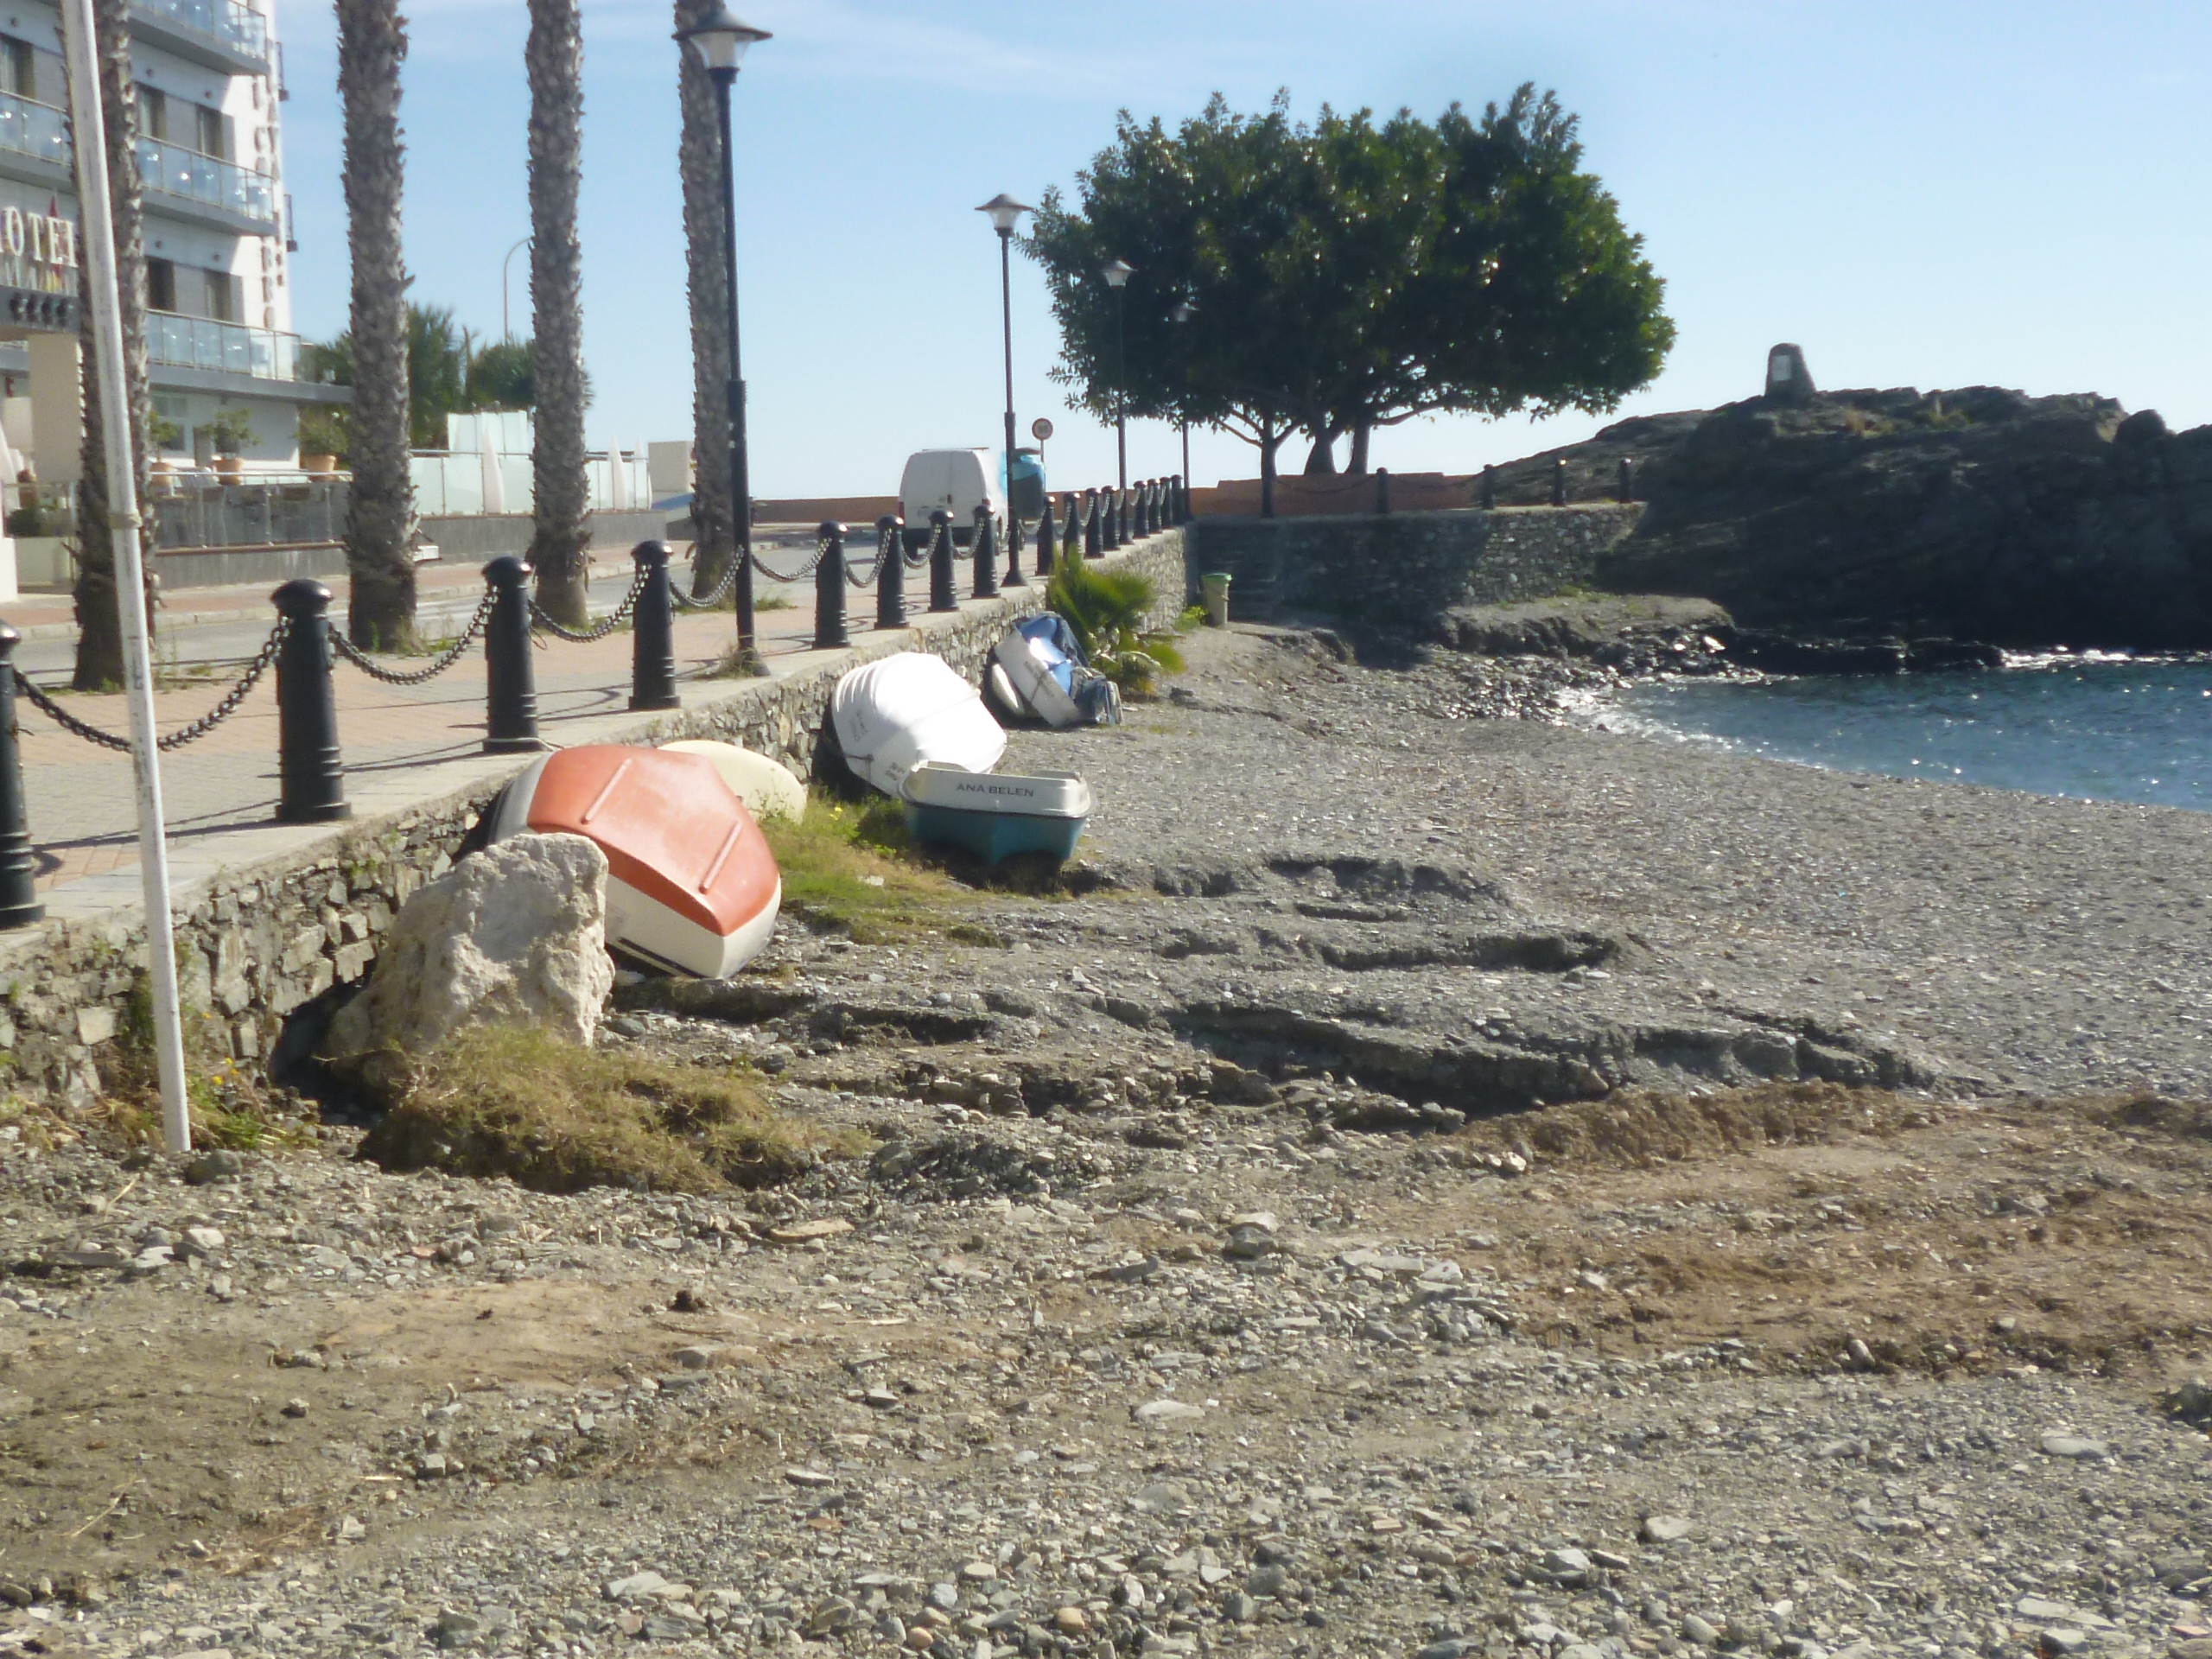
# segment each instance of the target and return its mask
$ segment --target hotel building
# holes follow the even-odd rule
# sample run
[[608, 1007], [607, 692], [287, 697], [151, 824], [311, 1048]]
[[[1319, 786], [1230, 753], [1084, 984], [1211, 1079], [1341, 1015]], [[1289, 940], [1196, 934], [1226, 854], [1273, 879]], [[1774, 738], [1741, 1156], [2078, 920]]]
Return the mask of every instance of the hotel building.
[[[238, 437], [240, 413], [251, 432], [236, 448], [248, 472], [296, 467], [301, 407], [345, 400], [344, 391], [300, 378], [298, 339], [290, 330], [289, 203], [283, 187], [280, 109], [284, 99], [280, 51], [270, 15], [234, 0], [131, 0], [131, 63], [140, 106], [136, 160], [143, 191], [149, 297], [148, 347], [159, 451], [183, 467], [214, 460], [217, 429]], [[66, 79], [58, 10], [34, 0], [0, 0], [0, 378], [6, 397], [0, 418], [17, 466], [31, 464], [42, 487], [73, 483], [79, 476], [82, 404], [77, 332], [80, 243], [70, 180]]]

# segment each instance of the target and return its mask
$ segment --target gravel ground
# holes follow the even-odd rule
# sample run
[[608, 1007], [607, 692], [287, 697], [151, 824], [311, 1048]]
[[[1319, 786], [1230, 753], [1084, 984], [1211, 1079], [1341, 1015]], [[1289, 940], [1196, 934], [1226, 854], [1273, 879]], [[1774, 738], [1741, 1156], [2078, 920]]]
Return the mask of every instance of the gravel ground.
[[115, 1656], [672, 1652], [1503, 1656], [1583, 1659], [1704, 1649], [1787, 1655], [2212, 1654], [2212, 1447], [2168, 1402], [2212, 1340], [2206, 1114], [2113, 1095], [2205, 1095], [2203, 914], [2182, 886], [2212, 827], [2191, 815], [1829, 775], [1510, 719], [1609, 671], [1446, 658], [1382, 673], [1350, 666], [1327, 637], [1252, 630], [1194, 639], [1192, 672], [1117, 733], [1019, 735], [1010, 764], [1077, 765], [1101, 795], [1077, 898], [978, 894], [969, 918], [1003, 943], [860, 945], [793, 925], [735, 988], [632, 987], [607, 1040], [759, 1069], [787, 1110], [870, 1133], [879, 1150], [779, 1190], [711, 1199], [602, 1190], [569, 1198], [360, 1164], [339, 1125], [283, 1154], [119, 1163], [38, 1120], [1, 1125], [0, 1650]]

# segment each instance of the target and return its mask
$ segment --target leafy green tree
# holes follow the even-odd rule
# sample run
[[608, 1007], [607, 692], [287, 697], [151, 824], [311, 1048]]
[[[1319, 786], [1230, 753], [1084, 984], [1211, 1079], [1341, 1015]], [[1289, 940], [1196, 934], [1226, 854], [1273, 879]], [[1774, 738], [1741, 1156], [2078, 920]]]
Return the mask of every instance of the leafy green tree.
[[[1365, 471], [1371, 430], [1429, 413], [1609, 409], [1656, 373], [1674, 338], [1660, 282], [1600, 181], [1583, 168], [1574, 118], [1529, 86], [1475, 120], [1455, 104], [1433, 123], [1403, 111], [1380, 124], [1366, 111], [1294, 124], [1285, 93], [1263, 115], [1236, 115], [1219, 95], [1174, 131], [1122, 115], [1115, 143], [1078, 175], [1077, 207], [1049, 192], [1027, 249], [1044, 264], [1064, 345], [1057, 375], [1095, 412], [1110, 414], [1119, 389], [1135, 415], [1183, 418], [1233, 432], [1260, 447], [1264, 498], [1271, 501], [1276, 446], [1294, 430], [1314, 440], [1309, 470], [1332, 471], [1334, 440], [1352, 435], [1354, 470]], [[1098, 272], [1117, 257], [1136, 269], [1122, 295], [1109, 290]]]
[[[408, 447], [414, 448], [443, 448], [447, 439], [446, 415], [477, 406], [468, 401], [467, 389], [473, 357], [473, 336], [455, 323], [451, 308], [409, 303], [406, 308], [406, 365], [408, 385]], [[302, 369], [312, 381], [358, 388], [354, 339], [350, 330], [327, 342], [309, 345], [302, 348]], [[357, 394], [353, 429], [359, 430], [359, 400]]]
[[480, 410], [529, 410], [536, 405], [535, 354], [531, 341], [505, 340], [488, 345], [477, 351], [467, 370], [466, 391], [468, 408]]

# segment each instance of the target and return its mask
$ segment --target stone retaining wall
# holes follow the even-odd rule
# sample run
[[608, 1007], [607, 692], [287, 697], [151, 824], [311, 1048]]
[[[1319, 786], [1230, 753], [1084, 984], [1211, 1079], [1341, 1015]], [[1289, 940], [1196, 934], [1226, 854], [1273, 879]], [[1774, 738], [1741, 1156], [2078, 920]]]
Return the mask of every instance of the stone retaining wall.
[[1402, 632], [1409, 619], [1433, 617], [1459, 603], [1505, 603], [1545, 596], [1590, 579], [1602, 556], [1636, 529], [1642, 506], [1603, 504], [1559, 508], [1511, 508], [1280, 518], [1205, 518], [1192, 524], [1192, 570], [1231, 574], [1231, 615], [1267, 621], [1300, 614], [1327, 615]]
[[[417, 889], [450, 868], [467, 832], [505, 778], [397, 812], [336, 826], [311, 852], [232, 871], [176, 893], [175, 931], [189, 1037], [199, 1058], [264, 1063], [293, 1010], [335, 985], [365, 975], [397, 909]], [[102, 1046], [130, 1039], [146, 952], [143, 921], [124, 918], [107, 923], [50, 922], [0, 938], [0, 1089], [24, 1099], [76, 1104], [97, 1094]], [[858, 664], [904, 650], [928, 649], [978, 683], [990, 649], [1013, 620], [1043, 608], [1043, 585], [1034, 582], [982, 607], [899, 632], [857, 633], [858, 644], [785, 678], [730, 683], [727, 693], [696, 707], [643, 719], [622, 740], [656, 743], [683, 737], [717, 737], [772, 755], [807, 777], [830, 695], [839, 676]], [[1151, 576], [1160, 595], [1154, 624], [1170, 622], [1181, 608], [1187, 586], [1182, 532], [1169, 531], [1101, 563], [1130, 564]]]

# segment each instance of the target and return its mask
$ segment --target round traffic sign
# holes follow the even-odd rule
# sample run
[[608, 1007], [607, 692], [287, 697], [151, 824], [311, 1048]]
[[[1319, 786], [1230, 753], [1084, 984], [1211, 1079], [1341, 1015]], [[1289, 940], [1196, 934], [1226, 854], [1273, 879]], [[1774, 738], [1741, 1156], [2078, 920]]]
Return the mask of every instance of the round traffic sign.
[[1054, 434], [1053, 423], [1049, 418], [1039, 416], [1033, 422], [1031, 429], [1033, 436], [1041, 442], [1049, 440]]

